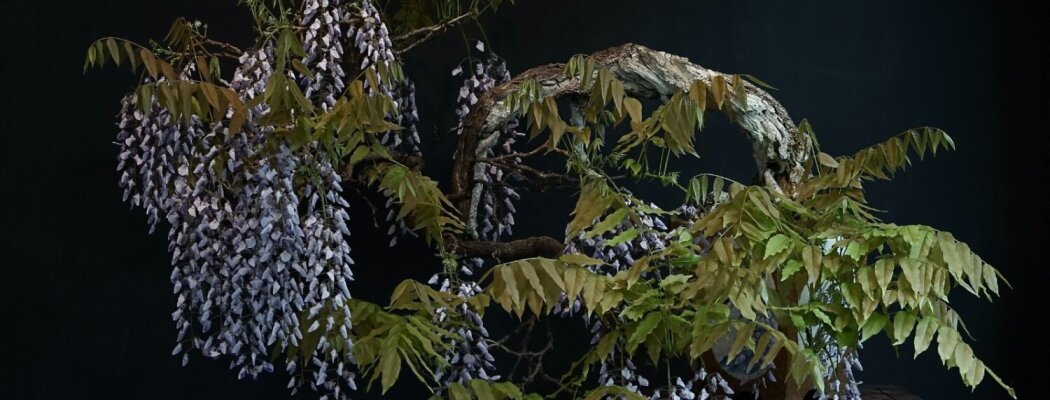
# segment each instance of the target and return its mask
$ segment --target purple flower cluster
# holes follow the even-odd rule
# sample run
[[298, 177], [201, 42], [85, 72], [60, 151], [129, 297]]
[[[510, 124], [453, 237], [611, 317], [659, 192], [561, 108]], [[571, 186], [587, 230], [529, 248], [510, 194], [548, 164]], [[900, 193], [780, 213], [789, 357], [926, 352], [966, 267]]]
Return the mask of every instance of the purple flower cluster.
[[[480, 315], [473, 311], [465, 304], [460, 304], [455, 311], [439, 308], [436, 313], [435, 322], [452, 331], [456, 335], [448, 338], [451, 349], [445, 352], [444, 357], [447, 364], [444, 368], [434, 372], [435, 379], [443, 383], [444, 387], [456, 382], [465, 383], [473, 379], [498, 380], [500, 376], [495, 374], [495, 359], [489, 350], [486, 340], [489, 334]], [[453, 293], [462, 298], [472, 297], [481, 293], [482, 289], [477, 283], [469, 280], [458, 280], [458, 284], [447, 278], [441, 279], [439, 274], [431, 278], [430, 283], [436, 285], [440, 279], [439, 291]], [[467, 262], [480, 264], [480, 259], [474, 259]], [[450, 311], [456, 313], [450, 316]]]
[[407, 128], [399, 131], [393, 131], [383, 134], [380, 141], [384, 146], [407, 154], [418, 155], [420, 140], [414, 124], [419, 121], [415, 108], [415, 87], [410, 81], [399, 82], [385, 82], [379, 71], [380, 66], [391, 68], [397, 61], [393, 49], [393, 45], [387, 25], [383, 22], [380, 13], [370, 0], [360, 1], [358, 15], [361, 26], [352, 26], [348, 32], [353, 38], [360, 61], [358, 66], [360, 70], [373, 69], [379, 79], [378, 87], [372, 88], [366, 80], [366, 90], [390, 96], [398, 104], [401, 121], [396, 121]]
[[[825, 385], [825, 391], [817, 398], [821, 400], [861, 400], [859, 386], [854, 373], [854, 369], [862, 372], [863, 368], [856, 351], [838, 346], [829, 335], [829, 341], [823, 351], [817, 352], [825, 369], [824, 375]], [[843, 370], [844, 377], [839, 375], [836, 370], [840, 365]]]
[[[652, 392], [647, 397], [652, 400], [670, 399], [679, 400], [705, 400], [710, 398], [731, 399], [734, 393], [728, 382], [719, 373], [709, 373], [702, 365], [692, 377], [685, 380], [679, 376], [675, 377], [674, 383], [659, 387], [644, 376], [640, 374], [633, 361], [619, 350], [622, 347], [614, 347], [612, 351], [601, 363], [599, 371], [598, 384], [606, 386], [621, 386], [634, 393], [644, 395], [651, 388]], [[595, 320], [590, 329], [593, 335], [591, 344], [595, 345], [607, 330], [600, 321]], [[624, 396], [616, 397], [606, 396], [606, 400], [622, 400]], [[624, 345], [624, 338], [619, 338], [620, 346]]]
[[349, 16], [351, 12], [345, 0], [307, 0], [303, 6], [302, 25], [306, 27], [303, 43], [307, 55], [303, 62], [312, 73], [312, 77], [303, 77], [304, 95], [320, 106], [323, 111], [328, 111], [336, 102], [346, 88], [346, 74], [343, 68], [345, 50], [343, 44], [345, 39], [342, 24]]
[[[667, 240], [664, 236], [669, 229], [661, 218], [648, 215], [641, 215], [640, 226], [630, 219], [626, 219], [609, 231], [590, 238], [585, 237], [585, 232], [581, 232], [577, 237], [567, 240], [565, 254], [581, 254], [604, 261], [603, 265], [588, 266], [589, 270], [594, 273], [612, 276], [621, 271], [629, 269], [636, 259], [650, 252], [665, 248]], [[581, 309], [581, 302], [579, 298], [569, 301], [563, 293], [561, 300], [555, 307], [554, 312], [564, 317], [573, 315]], [[624, 232], [637, 229], [638, 233], [633, 239], [612, 245], [607, 242]], [[596, 223], [602, 218], [598, 218], [593, 222]]]
[[[585, 232], [567, 241], [566, 253], [581, 254], [605, 261], [606, 264], [590, 268], [594, 272], [611, 276], [630, 267], [636, 259], [650, 253], [665, 248], [667, 240], [664, 236], [668, 229], [664, 221], [656, 216], [641, 214], [640, 219], [641, 224], [637, 224], [629, 218], [625, 218], [622, 222], [608, 232], [589, 238], [585, 238]], [[638, 234], [634, 239], [613, 245], [606, 243], [611, 239], [622, 233], [632, 229], [637, 230]]]
[[[402, 126], [401, 130], [383, 133], [380, 137], [380, 143], [390, 150], [406, 155], [421, 156], [419, 147], [421, 143], [416, 125], [419, 122], [415, 99], [415, 85], [408, 79], [398, 82], [387, 82], [379, 72], [381, 67], [390, 70], [397, 62], [389, 29], [382, 20], [381, 15], [371, 1], [365, 0], [357, 4], [357, 10], [346, 16], [355, 18], [359, 25], [351, 25], [347, 31], [359, 63], [355, 66], [362, 71], [369, 69], [376, 73], [378, 87], [372, 87], [370, 81], [365, 81], [365, 88], [370, 93], [379, 93], [391, 97], [397, 105], [398, 114], [388, 116], [389, 120]], [[393, 193], [385, 192], [387, 211], [386, 222], [389, 226], [390, 246], [396, 246], [399, 236], [418, 236], [402, 219], [398, 218], [397, 201]]]
[[[458, 382], [464, 383], [472, 379], [498, 380], [500, 375], [495, 375], [494, 357], [489, 351], [486, 341], [489, 335], [480, 316], [465, 305], [460, 305], [454, 317], [448, 314], [449, 310], [440, 309], [436, 321], [455, 333], [455, 337], [448, 338], [453, 346], [444, 356], [448, 366], [435, 372], [435, 376], [446, 386]], [[487, 63], [475, 62], [473, 72], [466, 77], [456, 101], [461, 105], [457, 110], [461, 125], [479, 96], [496, 85], [511, 79], [503, 61], [493, 55]], [[509, 235], [515, 210], [511, 199], [517, 200], [517, 193], [508, 185], [497, 190], [490, 190], [483, 193], [486, 211], [478, 216], [479, 226], [488, 227], [481, 232], [482, 240], [497, 240], [501, 234]], [[485, 267], [485, 260], [481, 258], [470, 258], [459, 261], [458, 270], [435, 275], [429, 283], [438, 287], [441, 291], [453, 293], [464, 298], [480, 294], [482, 289], [470, 277]], [[508, 155], [516, 138], [522, 134], [515, 132], [516, 123], [511, 123], [498, 133], [501, 146], [496, 150]], [[493, 165], [488, 165], [486, 177], [497, 177], [502, 180], [503, 172]], [[463, 73], [462, 68], [456, 68], [452, 75], [457, 76]]]
[[[255, 122], [270, 111], [263, 102], [250, 109], [248, 120], [240, 132], [229, 132], [225, 121], [207, 124], [196, 117], [176, 120], [153, 98], [151, 110], [138, 110], [139, 101], [134, 93], [123, 100], [118, 136], [120, 183], [128, 203], [145, 209], [151, 232], [162, 218], [171, 226], [168, 235], [173, 269], [171, 277], [177, 305], [172, 317], [179, 335], [173, 353], [187, 363], [192, 349], [209, 358], [227, 357], [241, 379], [273, 371], [272, 354], [281, 354], [290, 348], [298, 349], [308, 334], [321, 338], [311, 352], [287, 360], [293, 392], [304, 384], [338, 398], [346, 398], [347, 389], [355, 389], [350, 348], [349, 283], [352, 279], [347, 204], [342, 195], [341, 179], [328, 156], [310, 143], [295, 152], [267, 126]], [[301, 80], [306, 94], [322, 109], [330, 108], [345, 89], [339, 19], [351, 9], [340, 1], [320, 1], [308, 3], [306, 59], [316, 78]], [[274, 69], [274, 47], [266, 45], [243, 55], [229, 85], [245, 101], [261, 96]], [[330, 340], [342, 341], [338, 352]]]

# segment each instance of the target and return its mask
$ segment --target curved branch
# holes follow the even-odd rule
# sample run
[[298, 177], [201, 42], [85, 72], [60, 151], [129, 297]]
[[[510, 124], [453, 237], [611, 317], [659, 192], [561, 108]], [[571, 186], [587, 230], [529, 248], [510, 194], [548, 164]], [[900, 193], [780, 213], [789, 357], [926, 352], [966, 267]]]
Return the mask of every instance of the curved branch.
[[548, 236], [541, 236], [506, 242], [478, 241], [466, 241], [454, 242], [452, 251], [467, 257], [489, 257], [499, 260], [515, 260], [535, 257], [556, 258], [561, 255], [564, 250], [564, 244], [557, 240]]
[[[752, 144], [754, 157], [759, 174], [764, 184], [787, 194], [794, 194], [795, 187], [805, 175], [803, 164], [809, 157], [812, 145], [809, 136], [800, 133], [783, 106], [770, 95], [751, 83], [743, 82], [747, 101], [727, 97], [723, 110], [732, 121], [740, 126]], [[559, 98], [572, 95], [588, 95], [590, 88], [581, 87], [579, 79], [565, 77], [563, 64], [549, 64], [528, 70], [506, 83], [490, 90], [483, 95], [467, 118], [457, 148], [452, 180], [453, 193], [458, 195], [457, 207], [463, 215], [471, 215], [470, 209], [476, 206], [468, 194], [475, 179], [475, 165], [491, 144], [490, 137], [497, 133], [499, 128], [515, 117], [505, 102], [507, 96], [515, 91], [523, 81], [533, 80], [539, 84], [544, 96]], [[687, 90], [694, 81], [699, 80], [709, 84], [715, 76], [724, 76], [729, 83], [729, 76], [691, 63], [685, 58], [654, 50], [635, 44], [627, 44], [592, 54], [598, 68], [608, 69], [624, 84], [626, 93], [635, 97], [665, 99], [680, 90]]]

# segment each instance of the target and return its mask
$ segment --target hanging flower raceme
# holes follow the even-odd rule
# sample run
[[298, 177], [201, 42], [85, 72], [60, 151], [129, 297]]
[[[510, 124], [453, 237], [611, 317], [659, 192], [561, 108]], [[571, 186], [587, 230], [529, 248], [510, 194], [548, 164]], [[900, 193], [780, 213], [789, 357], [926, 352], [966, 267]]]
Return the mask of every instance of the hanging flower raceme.
[[[586, 229], [576, 237], [568, 239], [565, 252], [569, 254], [581, 254], [603, 261], [603, 264], [587, 267], [594, 273], [609, 276], [628, 270], [637, 259], [661, 250], [667, 247], [669, 229], [661, 216], [639, 213], [637, 222], [630, 218], [625, 218], [615, 226], [600, 234], [591, 236], [586, 234]], [[702, 363], [692, 378], [675, 377], [673, 384], [662, 386], [652, 384], [649, 379], [640, 373], [632, 360], [619, 354], [625, 344], [624, 339], [620, 338], [617, 347], [613, 348], [611, 354], [600, 363], [598, 383], [607, 386], [620, 386], [634, 393], [647, 396], [651, 399], [700, 399], [717, 398], [730, 399], [734, 394], [727, 381], [718, 373], [709, 373]], [[570, 302], [563, 293], [553, 312], [564, 317], [577, 314], [582, 307], [581, 299], [577, 298]], [[592, 336], [591, 344], [595, 345], [610, 329], [600, 319], [583, 316], [585, 323], [590, 325]], [[682, 208], [677, 213], [695, 214], [696, 210], [692, 208]], [[634, 206], [633, 196], [626, 195], [627, 207]], [[634, 232], [628, 240], [623, 240], [624, 232]], [[603, 220], [604, 216], [593, 221], [592, 226]], [[657, 208], [654, 204], [648, 208]]]
[[[312, 371], [311, 378], [306, 382], [315, 390], [327, 392], [337, 399], [346, 398], [348, 390], [356, 390], [355, 373], [350, 366], [353, 360], [345, 355], [352, 349], [352, 342], [348, 332], [351, 327], [351, 314], [349, 304], [350, 294], [347, 284], [354, 279], [351, 269], [350, 246], [346, 239], [350, 234], [348, 226], [349, 215], [345, 210], [350, 206], [342, 196], [341, 179], [332, 167], [327, 157], [308, 159], [317, 169], [317, 176], [303, 189], [308, 208], [302, 228], [307, 241], [303, 256], [302, 273], [309, 278], [304, 297], [308, 306], [306, 320], [311, 321], [304, 333], [317, 339], [315, 348], [309, 355], [289, 363], [287, 368], [291, 378], [289, 388], [304, 383], [296, 378], [296, 368]], [[335, 344], [329, 338], [341, 341], [342, 352], [336, 350]]]
[[[854, 370], [863, 371], [858, 352], [862, 345], [858, 344], [856, 349], [840, 346], [833, 336], [825, 330], [818, 327], [805, 328], [802, 333], [817, 351], [817, 355], [824, 369], [825, 391], [818, 396], [819, 400], [860, 400], [860, 383], [854, 374]], [[820, 302], [829, 303], [833, 301], [828, 287], [822, 286], [815, 296]], [[833, 240], [828, 240], [823, 250], [825, 254], [831, 251]]]
[[[515, 204], [520, 198], [516, 188], [522, 177], [513, 168], [522, 162], [520, 157], [512, 156], [515, 151], [514, 144], [526, 135], [518, 130], [518, 119], [513, 119], [494, 132], [495, 137], [486, 139], [494, 141], [480, 157], [500, 157], [500, 162], [479, 162], [479, 168], [484, 169], [480, 177], [482, 182], [475, 194], [478, 198], [478, 207], [474, 210], [477, 214], [473, 221], [474, 231], [480, 240], [498, 240], [511, 235], [516, 211]], [[473, 107], [484, 93], [494, 87], [509, 81], [511, 77], [504, 60], [493, 54], [484, 61], [472, 61], [465, 72], [462, 66], [452, 71], [453, 76], [464, 76], [464, 81], [458, 92], [456, 114], [459, 120], [456, 130], [458, 134], [462, 134], [464, 124]], [[479, 41], [477, 48], [483, 51], [485, 46]]]
[[392, 132], [387, 134], [390, 138], [386, 144], [391, 150], [407, 155], [421, 156], [420, 146], [421, 142], [417, 127], [419, 120], [416, 98], [416, 90], [415, 85], [409, 78], [404, 78], [395, 88], [392, 94], [393, 101], [397, 102], [399, 123], [403, 129], [399, 132]]
[[343, 67], [344, 61], [344, 44], [345, 38], [343, 24], [349, 17], [351, 13], [348, 0], [307, 0], [303, 6], [302, 24], [305, 28], [303, 46], [307, 55], [302, 62], [314, 75], [302, 77], [303, 94], [326, 112], [335, 105], [337, 99], [346, 88], [346, 73]]
[[[640, 225], [628, 217], [606, 232], [590, 237], [583, 232], [566, 242], [565, 254], [580, 254], [603, 261], [603, 264], [586, 267], [592, 272], [608, 276], [612, 276], [619, 272], [629, 269], [636, 259], [655, 251], [665, 248], [667, 239], [665, 235], [668, 229], [663, 219], [653, 215], [639, 214]], [[579, 297], [570, 301], [563, 294], [554, 309], [555, 314], [565, 317], [578, 313], [582, 305]], [[624, 233], [630, 231], [636, 232], [630, 240], [612, 242], [613, 239], [624, 237]], [[596, 218], [592, 225], [598, 223], [603, 218]]]
[[[495, 374], [495, 360], [486, 342], [489, 334], [480, 315], [474, 311], [466, 304], [461, 304], [452, 310], [437, 308], [435, 322], [453, 332], [456, 336], [448, 338], [451, 348], [444, 353], [446, 367], [434, 372], [435, 378], [445, 387], [456, 382], [465, 383], [473, 379], [497, 380], [501, 377]], [[453, 280], [435, 275], [430, 281], [442, 292], [452, 293], [461, 298], [468, 298], [482, 293], [482, 289], [476, 282], [468, 280]], [[480, 259], [467, 260], [467, 263], [482, 264]], [[466, 265], [462, 268], [472, 268]]]
[[[435, 321], [458, 335], [452, 340], [452, 348], [446, 352], [445, 359], [447, 366], [435, 372], [436, 378], [446, 387], [453, 383], [465, 383], [472, 379], [496, 380], [501, 377], [495, 374], [495, 360], [486, 343], [489, 334], [480, 316], [463, 303], [454, 310], [440, 309]], [[432, 276], [429, 283], [437, 287], [440, 291], [452, 293], [462, 298], [474, 296], [481, 293], [481, 287], [471, 278], [484, 269], [486, 262], [481, 258], [469, 258], [460, 261], [458, 270], [450, 271]], [[495, 72], [501, 81], [509, 80], [510, 76], [502, 62], [493, 56], [491, 64], [476, 64], [475, 73], [465, 79], [464, 87], [469, 87], [476, 96], [492, 88], [498, 82], [488, 74]], [[480, 216], [483, 225], [496, 226], [498, 217], [494, 212]], [[502, 133], [513, 141], [513, 125], [508, 125]], [[499, 233], [486, 231], [487, 238]], [[462, 91], [456, 101], [464, 101]], [[459, 119], [461, 124], [466, 114], [462, 114]], [[453, 75], [460, 75], [455, 70]], [[456, 312], [450, 315], [450, 311]]]
[[[657, 216], [645, 214], [639, 214], [640, 225], [629, 218], [625, 218], [613, 228], [599, 235], [588, 237], [582, 232], [578, 236], [567, 241], [566, 253], [577, 254], [583, 254], [604, 261], [603, 265], [591, 267], [592, 272], [604, 274], [610, 276], [627, 269], [639, 258], [645, 255], [665, 248], [667, 239], [664, 234], [668, 231], [665, 221]], [[639, 233], [633, 239], [611, 243], [611, 239], [615, 238], [628, 231], [635, 231]], [[598, 218], [593, 222], [596, 223], [602, 219]]]
[[[206, 123], [196, 116], [174, 118], [155, 98], [142, 102], [140, 90], [124, 99], [118, 133], [120, 182], [128, 202], [145, 209], [152, 230], [162, 218], [171, 225], [168, 236], [173, 268], [171, 279], [177, 300], [172, 317], [179, 335], [173, 353], [187, 363], [192, 349], [209, 358], [229, 357], [240, 379], [273, 371], [272, 356], [296, 348], [288, 362], [293, 392], [304, 384], [342, 399], [355, 386], [351, 357], [349, 291], [347, 284], [352, 280], [347, 204], [342, 195], [341, 180], [329, 156], [311, 142], [294, 149], [266, 123], [259, 122], [271, 112], [266, 102], [256, 102], [247, 111], [247, 120], [238, 132], [230, 132], [227, 121]], [[316, 107], [326, 111], [345, 90], [339, 17], [350, 11], [339, 1], [312, 3], [307, 63], [316, 70], [312, 79], [298, 79], [289, 70], [288, 77], [301, 82]], [[276, 49], [268, 43], [243, 55], [228, 86], [247, 104], [264, 93], [275, 71]], [[190, 65], [180, 79], [190, 79], [194, 67]], [[338, 350], [328, 339], [340, 341]], [[301, 348], [309, 340], [310, 348]]]
[[[119, 148], [117, 171], [121, 171], [120, 185], [124, 190], [124, 200], [133, 206], [141, 207], [145, 210], [151, 234], [155, 229], [157, 223], [166, 218], [174, 203], [181, 200], [185, 190], [185, 178], [190, 167], [188, 159], [193, 148], [195, 137], [200, 135], [202, 129], [199, 119], [193, 118], [186, 121], [179, 121], [160, 105], [155, 96], [144, 102], [139, 99], [140, 93], [133, 93], [124, 97], [118, 124], [119, 131], [116, 144]], [[151, 107], [145, 110], [139, 109], [141, 103], [148, 103]], [[147, 79], [144, 84], [154, 83]], [[159, 82], [165, 83], [163, 76]]]
[[[388, 120], [402, 126], [400, 130], [385, 132], [380, 135], [379, 142], [388, 149], [402, 155], [413, 156], [420, 156], [420, 139], [416, 125], [418, 121], [418, 114], [415, 101], [415, 85], [405, 77], [396, 82], [389, 78], [389, 72], [399, 69], [388, 27], [383, 21], [379, 11], [369, 0], [363, 0], [359, 4], [353, 19], [355, 23], [347, 29], [348, 39], [353, 41], [352, 46], [355, 50], [356, 60], [360, 60], [356, 67], [363, 72], [369, 69], [377, 82], [374, 88], [371, 80], [365, 81], [365, 88], [367, 92], [391, 97], [397, 106], [398, 114], [387, 116]], [[397, 200], [393, 193], [385, 190], [382, 194], [388, 199], [383, 206], [388, 210], [385, 220], [389, 225], [390, 247], [396, 246], [399, 236], [417, 236], [413, 229], [402, 219], [398, 217]]]
[[859, 371], [863, 370], [856, 350], [842, 347], [837, 345], [832, 337], [825, 335], [825, 339], [828, 343], [823, 350], [817, 353], [824, 368], [825, 391], [818, 398], [822, 400], [861, 400], [861, 395], [858, 382], [854, 374], [854, 369]]
[[394, 82], [389, 79], [385, 80], [381, 70], [392, 71], [398, 61], [395, 56], [389, 29], [382, 19], [379, 11], [370, 0], [364, 0], [359, 3], [359, 15], [360, 25], [351, 27], [348, 32], [354, 42], [360, 61], [358, 68], [362, 71], [370, 69], [375, 73], [378, 87], [372, 87], [370, 82], [366, 82], [366, 90], [390, 96], [398, 104], [400, 117], [390, 116], [401, 119], [394, 121], [406, 128], [399, 131], [386, 132], [381, 137], [380, 143], [393, 150], [412, 155], [418, 155], [419, 136], [414, 124], [419, 120], [415, 111], [414, 85], [409, 81]]

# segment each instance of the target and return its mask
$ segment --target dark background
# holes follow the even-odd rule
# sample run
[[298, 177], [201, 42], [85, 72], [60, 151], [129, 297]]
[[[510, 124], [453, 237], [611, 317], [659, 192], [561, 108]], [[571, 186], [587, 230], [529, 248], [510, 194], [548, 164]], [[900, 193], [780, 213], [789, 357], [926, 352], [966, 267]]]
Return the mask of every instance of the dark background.
[[[723, 71], [752, 74], [780, 89], [773, 92], [796, 120], [810, 119], [827, 153], [846, 154], [911, 127], [931, 124], [952, 134], [960, 150], [928, 159], [891, 182], [869, 184], [870, 201], [892, 222], [926, 224], [952, 232], [1005, 274], [1015, 288], [992, 304], [959, 294], [954, 300], [975, 338], [976, 352], [1026, 399], [1045, 398], [1047, 254], [1046, 160], [1048, 125], [1046, 14], [1019, 2], [812, 1], [808, 2], [682, 1], [522, 1], [485, 19], [491, 47], [508, 60], [512, 72], [631, 41], [687, 57], [701, 65]], [[269, 377], [257, 382], [237, 381], [224, 362], [193, 358], [185, 369], [169, 354], [176, 334], [169, 317], [173, 306], [164, 233], [148, 237], [143, 214], [121, 203], [115, 168], [114, 123], [120, 97], [136, 83], [127, 70], [81, 71], [84, 52], [91, 40], [111, 34], [139, 41], [163, 36], [174, 17], [197, 18], [211, 25], [212, 36], [246, 46], [250, 43], [250, 17], [231, 0], [156, 1], [96, 0], [88, 1], [4, 1], [0, 13], [2, 63], [0, 189], [2, 288], [0, 398], [20, 399], [97, 398], [122, 399], [288, 398], [283, 376]], [[445, 180], [453, 141], [443, 134], [454, 124], [453, 101], [459, 83], [447, 74], [463, 56], [463, 43], [455, 32], [419, 48], [407, 58], [406, 70], [417, 83], [430, 174]], [[989, 378], [971, 395], [955, 372], [943, 369], [933, 350], [912, 361], [910, 342], [896, 355], [884, 339], [873, 339], [862, 352], [864, 382], [902, 385], [926, 399], [1005, 399], [1005, 395]], [[394, 253], [386, 251], [363, 206], [354, 210], [355, 296], [382, 303], [400, 278], [427, 278], [437, 267], [427, 248], [411, 241]], [[714, 118], [700, 138], [701, 158], [690, 166], [745, 180], [754, 172], [745, 139], [720, 119]], [[527, 196], [521, 209], [519, 232], [556, 232], [572, 207], [567, 192], [546, 198]], [[578, 353], [586, 341], [561, 337], [562, 355]], [[417, 385], [393, 390], [389, 398], [420, 398]]]

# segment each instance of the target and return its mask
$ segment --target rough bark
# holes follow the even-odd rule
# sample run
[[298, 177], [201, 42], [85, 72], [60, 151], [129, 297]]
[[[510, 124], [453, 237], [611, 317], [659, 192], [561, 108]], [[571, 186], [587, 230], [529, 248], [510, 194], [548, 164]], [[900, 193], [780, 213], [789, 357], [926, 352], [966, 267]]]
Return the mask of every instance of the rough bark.
[[564, 250], [564, 245], [556, 239], [546, 236], [541, 236], [506, 242], [482, 241], [461, 241], [453, 244], [453, 251], [468, 257], [489, 257], [499, 260], [514, 260], [535, 257], [557, 258]]

